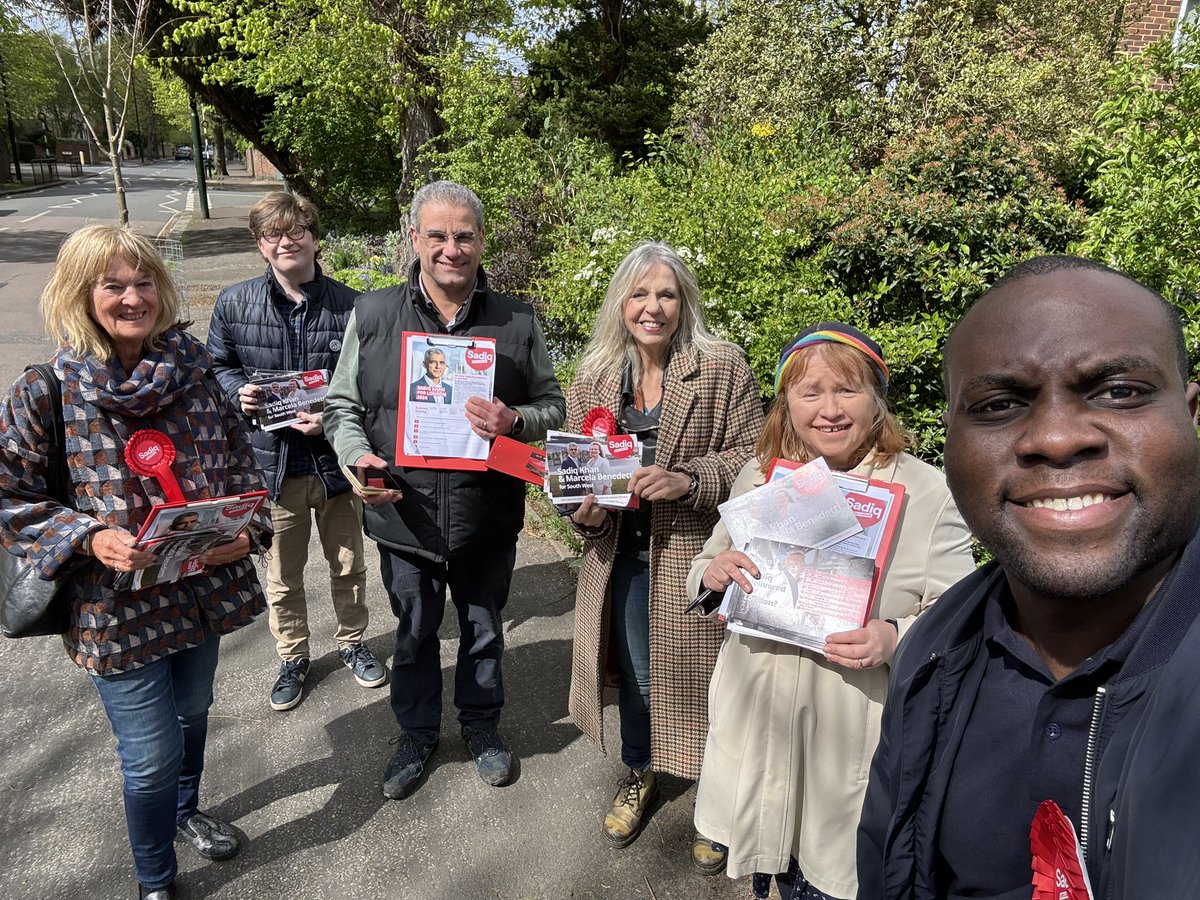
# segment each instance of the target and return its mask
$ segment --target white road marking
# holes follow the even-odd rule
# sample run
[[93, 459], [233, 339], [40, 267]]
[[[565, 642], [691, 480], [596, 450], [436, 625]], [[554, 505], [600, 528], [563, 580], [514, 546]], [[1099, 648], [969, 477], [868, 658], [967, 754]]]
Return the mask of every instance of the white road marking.
[[47, 209], [47, 210], [28, 218], [21, 220], [20, 223], [22, 224], [30, 222], [50, 213], [53, 209]]

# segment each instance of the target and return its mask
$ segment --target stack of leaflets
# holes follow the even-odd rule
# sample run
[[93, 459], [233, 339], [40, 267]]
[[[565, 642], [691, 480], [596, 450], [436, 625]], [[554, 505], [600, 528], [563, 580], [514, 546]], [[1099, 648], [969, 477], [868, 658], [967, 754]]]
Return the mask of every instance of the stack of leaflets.
[[301, 422], [298, 412], [317, 413], [323, 409], [325, 397], [329, 389], [330, 371], [322, 369], [306, 371], [286, 371], [266, 373], [256, 373], [248, 383], [262, 387], [259, 396], [259, 410], [253, 420], [264, 431], [276, 430]]
[[636, 499], [629, 490], [629, 482], [633, 472], [642, 466], [643, 443], [634, 435], [611, 435], [598, 437], [554, 431], [549, 431], [545, 443], [545, 492], [557, 507], [576, 507], [587, 494], [595, 495], [597, 505], [615, 508], [626, 508], [636, 504]]
[[266, 490], [205, 500], [154, 505], [138, 534], [136, 547], [154, 554], [157, 561], [148, 568], [117, 575], [114, 584], [118, 589], [137, 590], [157, 584], [169, 583], [201, 571], [204, 567], [200, 557], [211, 548], [232, 541], [247, 526], [266, 498]]
[[862, 628], [870, 614], [874, 591], [888, 552], [900, 510], [904, 487], [831, 472], [822, 458], [803, 466], [777, 459], [767, 483], [718, 507], [735, 545], [752, 559], [761, 572], [750, 594], [731, 584], [719, 613], [731, 630], [777, 640], [820, 652], [828, 634]]

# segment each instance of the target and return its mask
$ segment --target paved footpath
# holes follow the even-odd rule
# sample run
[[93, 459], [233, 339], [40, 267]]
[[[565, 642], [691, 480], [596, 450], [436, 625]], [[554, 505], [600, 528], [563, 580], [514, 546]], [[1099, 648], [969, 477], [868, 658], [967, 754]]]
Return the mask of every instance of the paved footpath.
[[[694, 784], [665, 777], [662, 799], [640, 838], [626, 850], [609, 850], [599, 832], [600, 819], [622, 773], [618, 755], [605, 757], [571, 724], [567, 709], [575, 578], [558, 545], [528, 533], [522, 536], [506, 621], [504, 734], [522, 763], [514, 784], [498, 789], [482, 784], [457, 734], [450, 691], [458, 626], [451, 610], [442, 629], [445, 706], [443, 740], [426, 783], [405, 802], [386, 801], [379, 783], [396, 729], [385, 689], [360, 689], [336, 656], [327, 575], [315, 542], [306, 574], [316, 653], [303, 704], [288, 713], [271, 712], [266, 700], [278, 666], [265, 617], [222, 641], [201, 805], [235, 824], [248, 839], [240, 856], [226, 863], [208, 863], [181, 847], [180, 898], [411, 898], [423, 900], [446, 898], [646, 898], [652, 900], [750, 897], [748, 879], [704, 878], [690, 868]], [[110, 730], [92, 686], [54, 639], [0, 640], [0, 671], [5, 689], [0, 697], [0, 898], [126, 898], [136, 896], [120, 798], [121, 783]], [[185, 267], [192, 293], [191, 313], [202, 335], [215, 288], [256, 274], [263, 268], [245, 229], [245, 215], [256, 196], [247, 192], [244, 206], [214, 209], [210, 222], [193, 222], [184, 233]], [[388, 658], [393, 623], [372, 548], [369, 557], [370, 647], [381, 658]], [[615, 702], [610, 702], [606, 729], [619, 746]]]

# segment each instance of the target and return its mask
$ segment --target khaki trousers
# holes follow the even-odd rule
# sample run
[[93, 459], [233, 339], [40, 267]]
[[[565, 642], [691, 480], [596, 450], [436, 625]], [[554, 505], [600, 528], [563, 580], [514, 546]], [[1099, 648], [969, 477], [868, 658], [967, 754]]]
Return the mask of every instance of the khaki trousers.
[[314, 517], [323, 551], [329, 566], [333, 607], [338, 625], [335, 636], [339, 647], [362, 641], [368, 622], [361, 502], [351, 491], [327, 499], [323, 483], [317, 475], [283, 478], [280, 496], [271, 506], [271, 518], [275, 533], [269, 561], [267, 593], [270, 629], [276, 640], [278, 654], [283, 661], [310, 657], [308, 613], [303, 577]]

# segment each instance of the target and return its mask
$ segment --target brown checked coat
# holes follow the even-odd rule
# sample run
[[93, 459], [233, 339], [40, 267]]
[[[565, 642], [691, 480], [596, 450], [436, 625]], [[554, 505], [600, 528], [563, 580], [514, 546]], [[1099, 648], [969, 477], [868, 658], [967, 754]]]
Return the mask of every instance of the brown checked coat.
[[[741, 467], [749, 460], [764, 421], [757, 385], [740, 348], [722, 344], [717, 351], [701, 359], [694, 348], [674, 351], [667, 369], [655, 463], [671, 470], [697, 474], [700, 486], [695, 501], [657, 501], [653, 505], [650, 558], [650, 636], [652, 765], [655, 770], [688, 778], [698, 778], [707, 731], [708, 685], [723, 635], [723, 626], [683, 612], [688, 603], [685, 581], [693, 558], [701, 549], [718, 521], [717, 504], [725, 500]], [[602, 715], [604, 685], [615, 684], [615, 666], [608, 665], [609, 585], [616, 547], [617, 532], [611, 515], [599, 535], [587, 536], [577, 590], [570, 709], [575, 724], [605, 751]], [[619, 415], [621, 371], [616, 370], [596, 384], [574, 383], [567, 395], [567, 428], [577, 432], [587, 412], [599, 406]]]

